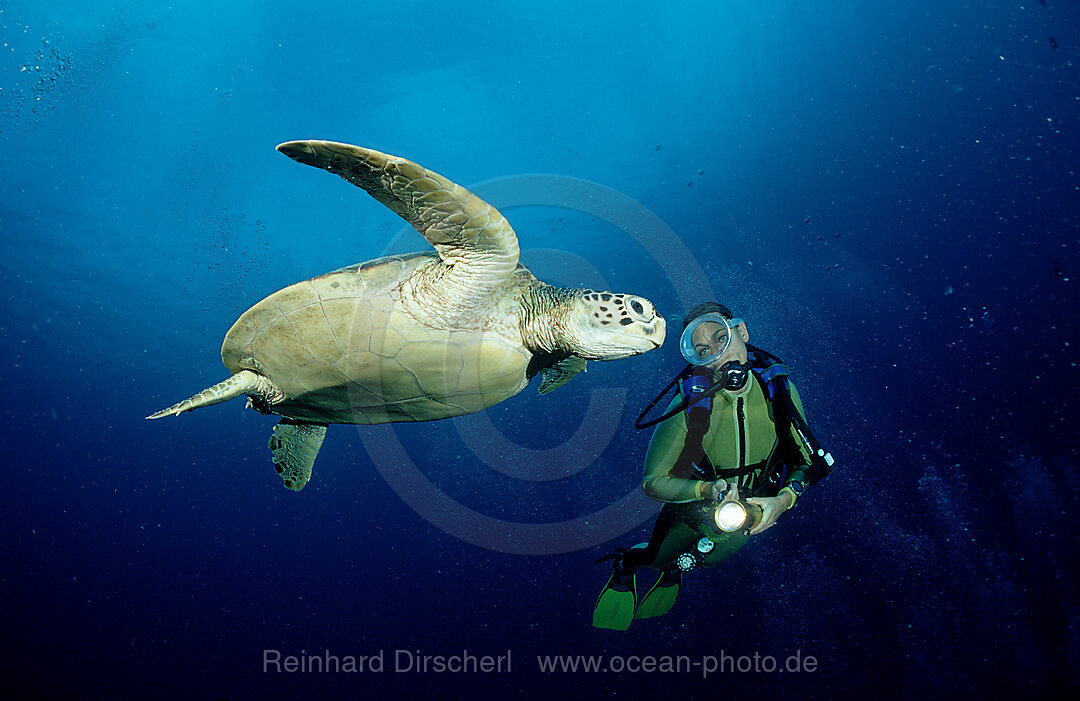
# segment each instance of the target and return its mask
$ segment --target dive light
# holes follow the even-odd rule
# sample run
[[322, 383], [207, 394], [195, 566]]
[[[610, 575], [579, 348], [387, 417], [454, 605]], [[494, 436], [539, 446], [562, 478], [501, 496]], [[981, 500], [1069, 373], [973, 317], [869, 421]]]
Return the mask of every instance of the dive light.
[[719, 503], [712, 512], [712, 523], [721, 531], [727, 533], [753, 529], [762, 519], [762, 509], [755, 504], [738, 499], [728, 499]]

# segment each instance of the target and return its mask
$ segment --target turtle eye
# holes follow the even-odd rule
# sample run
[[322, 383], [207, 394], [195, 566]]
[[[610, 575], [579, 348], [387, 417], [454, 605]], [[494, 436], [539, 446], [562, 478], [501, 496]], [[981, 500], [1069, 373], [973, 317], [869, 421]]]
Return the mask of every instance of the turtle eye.
[[638, 297], [630, 297], [627, 303], [630, 312], [637, 320], [646, 322], [650, 320], [651, 310], [651, 304], [645, 299]]

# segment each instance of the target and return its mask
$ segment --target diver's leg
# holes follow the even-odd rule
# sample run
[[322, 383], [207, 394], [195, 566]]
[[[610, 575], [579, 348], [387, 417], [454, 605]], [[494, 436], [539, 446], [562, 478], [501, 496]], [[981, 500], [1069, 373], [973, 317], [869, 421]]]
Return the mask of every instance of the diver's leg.
[[624, 570], [632, 572], [642, 568], [658, 569], [653, 564], [663, 543], [668, 537], [672, 527], [676, 522], [674, 511], [670, 505], [665, 505], [658, 515], [648, 542], [643, 547], [637, 546], [621, 553], [621, 565]]
[[689, 555], [688, 562], [704, 567], [712, 567], [734, 554], [748, 541], [749, 536], [740, 533], [726, 534], [716, 542], [711, 539], [712, 549], [706, 554], [699, 549], [698, 544], [704, 537], [701, 532], [679, 522], [674, 526], [657, 551], [651, 565], [661, 570], [661, 576], [650, 590], [642, 597], [634, 617], [640, 619], [665, 615], [674, 604], [681, 587], [683, 573], [676, 562], [680, 556]]
[[674, 567], [677, 559], [682, 554], [694, 551], [698, 542], [702, 536], [700, 531], [680, 521], [676, 521], [672, 524], [663, 540], [657, 546], [656, 553], [649, 567], [657, 570], [664, 571]]
[[700, 532], [680, 519], [675, 509], [671, 509], [662, 529], [654, 529], [653, 537], [650, 541], [651, 555], [646, 566], [660, 571], [660, 576], [650, 590], [642, 598], [634, 617], [640, 619], [662, 616], [667, 613], [676, 601], [682, 582], [682, 572], [676, 565], [676, 561], [679, 556], [694, 550], [701, 537]]
[[673, 521], [671, 509], [666, 504], [658, 516], [648, 543], [643, 545], [624, 550], [613, 556], [613, 571], [599, 596], [594, 609], [592, 624], [596, 627], [620, 630], [626, 630], [632, 622], [637, 604], [637, 594], [635, 572], [641, 568], [650, 568], [662, 543], [668, 535]]
[[641, 619], [662, 616], [668, 612], [675, 602], [681, 587], [683, 572], [673, 567], [663, 571], [653, 586], [642, 599], [635, 613], [635, 619]]
[[714, 548], [708, 554], [701, 563], [701, 567], [712, 567], [732, 556], [747, 543], [751, 536], [745, 534], [741, 532], [734, 532], [730, 533], [725, 533], [718, 537], [713, 536]]
[[618, 630], [627, 630], [633, 619], [637, 598], [635, 569], [624, 568], [621, 555], [614, 558], [612, 573], [600, 594], [594, 607], [592, 623], [594, 627]]

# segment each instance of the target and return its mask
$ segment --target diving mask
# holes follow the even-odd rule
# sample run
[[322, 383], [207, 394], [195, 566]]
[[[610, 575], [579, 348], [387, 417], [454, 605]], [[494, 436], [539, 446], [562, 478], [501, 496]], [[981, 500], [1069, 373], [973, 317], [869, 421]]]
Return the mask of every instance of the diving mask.
[[696, 318], [685, 328], [680, 338], [680, 350], [684, 358], [691, 364], [701, 366], [711, 364], [723, 356], [729, 348], [736, 327], [744, 321], [738, 318], [729, 320], [717, 313], [709, 313]]

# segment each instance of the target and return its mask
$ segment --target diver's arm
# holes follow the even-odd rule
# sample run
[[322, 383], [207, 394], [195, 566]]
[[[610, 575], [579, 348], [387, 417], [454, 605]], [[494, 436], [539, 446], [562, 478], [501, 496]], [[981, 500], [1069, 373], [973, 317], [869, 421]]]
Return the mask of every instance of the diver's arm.
[[[792, 482], [800, 482], [804, 487], [807, 483], [806, 471], [811, 463], [809, 454], [796, 433], [794, 425], [790, 429], [795, 444], [799, 449], [801, 464], [789, 466], [788, 474], [778, 495], [789, 498], [791, 502], [785, 510], [791, 508], [799, 497], [789, 486]], [[805, 419], [805, 415], [800, 396], [795, 386], [789, 382], [788, 387], [792, 403], [801, 416]]]
[[784, 512], [793, 506], [796, 498], [790, 488], [782, 491], [775, 497], [751, 497], [746, 500], [762, 508], [762, 517], [758, 524], [749, 531], [749, 535], [756, 535], [772, 527]]
[[[789, 486], [793, 482], [798, 482], [805, 486], [806, 482], [806, 469], [810, 464], [810, 457], [792, 426], [792, 437], [799, 449], [800, 455], [800, 464], [790, 466], [783, 486], [775, 497], [752, 497], [746, 500], [762, 508], [762, 518], [756, 526], [749, 531], [749, 535], [756, 535], [772, 527], [785, 512], [794, 506], [798, 498], [798, 494]], [[796, 388], [789, 383], [789, 390], [793, 405], [800, 415], [804, 416], [802, 403]]]
[[687, 432], [683, 414], [679, 413], [659, 424], [653, 433], [646, 456], [642, 488], [649, 497], [659, 501], [673, 503], [696, 501], [710, 496], [713, 483], [699, 480], [672, 476], [670, 472], [682, 452]]

